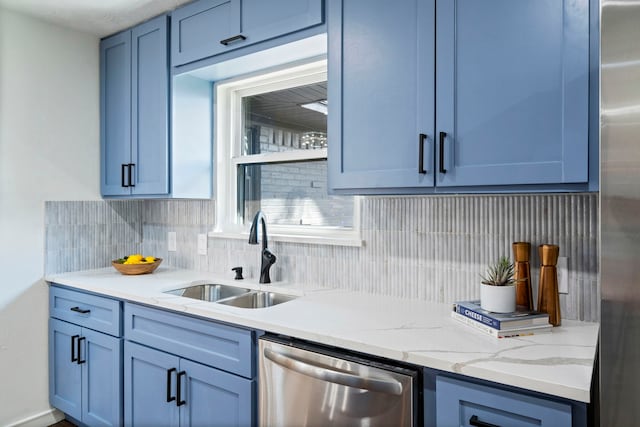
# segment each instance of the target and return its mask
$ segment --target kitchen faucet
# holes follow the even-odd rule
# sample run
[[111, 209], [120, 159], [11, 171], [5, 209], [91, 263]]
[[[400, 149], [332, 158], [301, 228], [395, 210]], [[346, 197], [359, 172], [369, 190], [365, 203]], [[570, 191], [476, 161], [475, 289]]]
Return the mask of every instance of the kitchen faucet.
[[276, 256], [270, 252], [267, 246], [267, 240], [266, 217], [259, 209], [254, 218], [250, 230], [248, 243], [254, 245], [258, 244], [258, 222], [260, 221], [262, 225], [262, 235], [261, 239], [262, 241], [261, 262], [259, 283], [271, 283], [269, 272], [270, 267], [276, 262]]

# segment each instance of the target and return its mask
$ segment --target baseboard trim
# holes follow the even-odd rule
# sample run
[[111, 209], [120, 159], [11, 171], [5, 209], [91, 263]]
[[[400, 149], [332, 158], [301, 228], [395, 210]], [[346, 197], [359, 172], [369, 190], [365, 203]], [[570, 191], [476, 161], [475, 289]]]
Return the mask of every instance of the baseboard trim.
[[56, 423], [64, 419], [65, 417], [63, 413], [54, 408], [50, 409], [23, 419], [8, 425], [7, 427], [45, 427]]

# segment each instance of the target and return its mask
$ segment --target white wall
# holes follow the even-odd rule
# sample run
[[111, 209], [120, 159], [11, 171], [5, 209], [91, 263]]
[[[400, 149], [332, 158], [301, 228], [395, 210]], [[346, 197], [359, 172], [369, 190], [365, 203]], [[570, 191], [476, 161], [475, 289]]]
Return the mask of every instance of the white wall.
[[99, 41], [97, 37], [66, 29], [0, 8], [0, 269], [2, 276], [0, 283], [0, 425], [45, 425], [53, 420], [48, 402], [47, 333], [48, 291], [42, 279], [44, 266], [44, 236], [43, 209], [45, 200], [76, 200], [99, 199]]

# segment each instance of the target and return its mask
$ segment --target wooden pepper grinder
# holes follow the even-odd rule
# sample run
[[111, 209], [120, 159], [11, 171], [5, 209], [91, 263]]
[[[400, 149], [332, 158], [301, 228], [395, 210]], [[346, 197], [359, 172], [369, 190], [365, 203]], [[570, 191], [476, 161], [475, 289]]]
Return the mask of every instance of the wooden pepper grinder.
[[533, 301], [531, 281], [530, 266], [529, 260], [530, 258], [530, 243], [526, 242], [514, 242], [512, 245], [515, 263], [514, 279], [516, 280], [516, 305], [526, 308], [528, 310], [533, 310]]
[[543, 244], [539, 246], [539, 253], [541, 265], [540, 270], [540, 276], [538, 298], [538, 305], [537, 310], [541, 312], [545, 312], [549, 314], [549, 323], [558, 327], [561, 323], [561, 318], [558, 287], [557, 272], [556, 268], [559, 252], [559, 246]]

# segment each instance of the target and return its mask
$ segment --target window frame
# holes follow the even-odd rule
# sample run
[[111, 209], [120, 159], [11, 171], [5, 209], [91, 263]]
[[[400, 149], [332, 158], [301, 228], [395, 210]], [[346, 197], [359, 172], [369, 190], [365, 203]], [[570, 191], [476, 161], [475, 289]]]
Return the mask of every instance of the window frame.
[[[214, 182], [216, 205], [216, 224], [214, 230], [209, 234], [213, 237], [240, 238], [248, 238], [249, 224], [242, 224], [238, 214], [238, 166], [249, 164], [271, 164], [327, 159], [327, 148], [308, 150], [297, 150], [247, 155], [242, 155], [242, 97], [327, 81], [327, 64], [326, 57], [303, 61], [299, 61], [265, 71], [250, 74], [214, 83], [214, 107], [215, 175]], [[353, 224], [351, 228], [323, 226], [268, 224], [270, 239], [277, 241], [330, 244], [348, 246], [362, 246], [360, 231], [360, 198], [354, 195]]]

